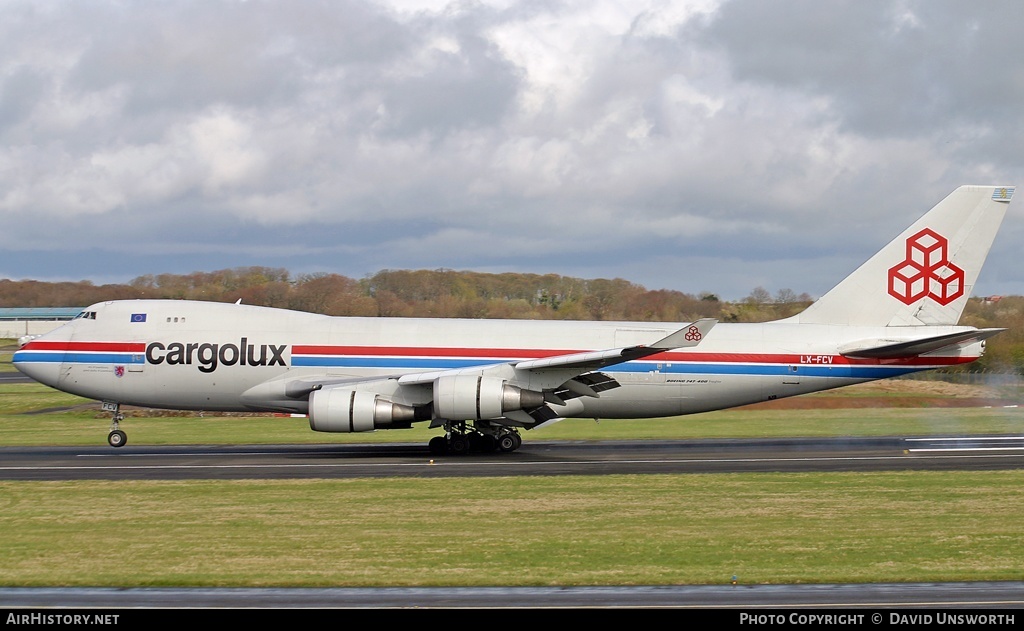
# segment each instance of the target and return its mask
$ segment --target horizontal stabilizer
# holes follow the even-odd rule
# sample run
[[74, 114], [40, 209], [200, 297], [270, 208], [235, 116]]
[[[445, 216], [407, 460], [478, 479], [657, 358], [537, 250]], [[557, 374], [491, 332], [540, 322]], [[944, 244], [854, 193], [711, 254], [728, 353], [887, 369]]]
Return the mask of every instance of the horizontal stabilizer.
[[973, 343], [984, 340], [1006, 330], [1002, 328], [988, 328], [916, 339], [907, 341], [885, 340], [877, 340], [857, 342], [840, 348], [840, 353], [846, 357], [860, 358], [888, 359], [915, 356], [940, 350], [948, 347]]

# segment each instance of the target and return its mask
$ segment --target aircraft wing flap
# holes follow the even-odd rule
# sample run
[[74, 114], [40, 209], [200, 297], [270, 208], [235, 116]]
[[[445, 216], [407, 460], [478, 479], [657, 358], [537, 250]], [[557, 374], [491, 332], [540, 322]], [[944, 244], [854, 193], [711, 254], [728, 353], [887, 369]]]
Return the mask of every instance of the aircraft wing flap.
[[847, 357], [858, 358], [889, 359], [919, 355], [937, 351], [948, 347], [978, 342], [987, 339], [1007, 329], [1001, 328], [989, 328], [928, 337], [905, 341], [892, 341], [875, 340], [867, 342], [855, 342], [839, 349], [841, 354]]
[[560, 418], [557, 414], [547, 406], [542, 406], [529, 411], [517, 410], [506, 411], [505, 416], [508, 418], [519, 423], [524, 427], [528, 429], [532, 429], [544, 423]]

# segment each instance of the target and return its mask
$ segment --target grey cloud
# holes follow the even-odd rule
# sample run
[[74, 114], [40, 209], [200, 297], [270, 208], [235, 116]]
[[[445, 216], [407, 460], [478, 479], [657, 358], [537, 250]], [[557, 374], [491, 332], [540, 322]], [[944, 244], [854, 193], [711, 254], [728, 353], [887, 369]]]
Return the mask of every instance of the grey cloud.
[[931, 2], [725, 2], [718, 10], [675, 29], [650, 27], [660, 17], [653, 7], [630, 18], [631, 5], [524, 2], [497, 8], [481, 3], [454, 3], [439, 11], [399, 12], [372, 1], [87, 2], [5, 4], [0, 21], [0, 213], [11, 228], [0, 235], [0, 270], [17, 276], [134, 275], [254, 265], [359, 275], [387, 267], [464, 268], [627, 278], [650, 287], [741, 297], [758, 285], [819, 294], [955, 186], [973, 180], [1010, 180], [1020, 172], [1020, 51], [1010, 5]]
[[1020, 6], [1010, 1], [967, 3], [952, 1], [863, 2], [855, 0], [823, 3], [810, 0], [786, 0], [768, 3], [748, 0], [728, 1], [700, 35], [705, 43], [721, 48], [729, 56], [736, 78], [829, 97], [846, 128], [867, 135], [906, 136], [928, 133], [957, 133], [949, 127], [957, 125], [994, 132], [1005, 127], [1024, 95], [1024, 41], [1015, 35], [1015, 21], [1008, 19]]
[[351, 65], [387, 63], [403, 53], [409, 33], [385, 12], [363, 2], [318, 3], [299, 1], [284, 3], [188, 2], [157, 4], [104, 5], [82, 18], [96, 31], [69, 76], [69, 83], [81, 90], [98, 90], [122, 84], [129, 87], [129, 107], [143, 112], [164, 108], [201, 108], [216, 102], [250, 108], [290, 102], [325, 72]]
[[45, 75], [31, 68], [21, 67], [15, 69], [8, 75], [0, 80], [0, 130], [8, 129], [25, 121], [31, 114], [36, 103], [49, 90], [49, 81]]

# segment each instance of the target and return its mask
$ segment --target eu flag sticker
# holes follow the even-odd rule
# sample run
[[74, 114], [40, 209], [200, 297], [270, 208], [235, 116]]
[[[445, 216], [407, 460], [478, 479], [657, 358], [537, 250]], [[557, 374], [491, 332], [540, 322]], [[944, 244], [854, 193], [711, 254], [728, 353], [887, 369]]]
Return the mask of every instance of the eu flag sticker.
[[134, 323], [146, 322], [146, 313], [141, 313], [139, 314], [131, 314], [131, 322]]

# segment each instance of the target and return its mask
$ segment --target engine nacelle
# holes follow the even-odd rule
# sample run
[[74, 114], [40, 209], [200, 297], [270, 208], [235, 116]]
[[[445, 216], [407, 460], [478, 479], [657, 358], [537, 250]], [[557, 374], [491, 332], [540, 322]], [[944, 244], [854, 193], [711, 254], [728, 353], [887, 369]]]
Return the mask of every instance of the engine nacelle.
[[438, 378], [434, 383], [433, 398], [435, 417], [452, 420], [487, 419], [499, 418], [507, 411], [530, 409], [544, 405], [544, 398], [542, 393], [507, 384], [504, 379], [474, 375], [451, 375]]
[[349, 390], [338, 388], [330, 388], [315, 391], [310, 394], [308, 415], [310, 428], [315, 431], [342, 433], [371, 431], [377, 429], [390, 429], [409, 426], [412, 421], [416, 420], [416, 412], [413, 407], [392, 402], [373, 392]]

